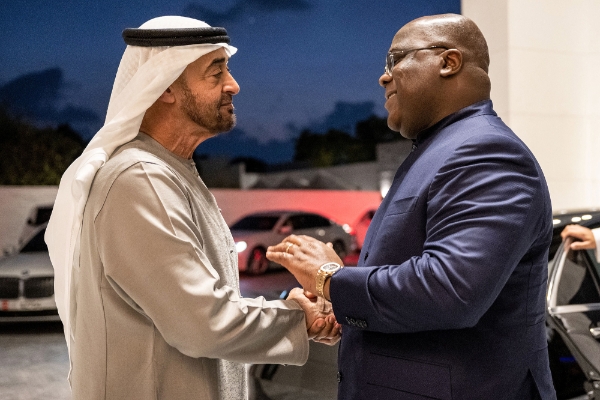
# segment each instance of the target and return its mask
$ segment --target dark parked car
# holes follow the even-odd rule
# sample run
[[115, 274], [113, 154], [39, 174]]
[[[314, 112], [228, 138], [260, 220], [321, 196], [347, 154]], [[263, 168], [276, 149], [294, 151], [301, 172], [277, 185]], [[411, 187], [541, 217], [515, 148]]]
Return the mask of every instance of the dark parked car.
[[[569, 249], [568, 244], [572, 241], [568, 239], [566, 243], [559, 245], [554, 258], [549, 267], [549, 280], [547, 298], [548, 311], [547, 316], [547, 321], [552, 333], [562, 341], [570, 353], [558, 355], [564, 358], [571, 356], [579, 367], [579, 371], [577, 392], [572, 391], [561, 398], [587, 392], [588, 399], [600, 400], [600, 265], [597, 261], [594, 251], [586, 250], [574, 251]], [[581, 224], [590, 228], [600, 228], [600, 216], [596, 215], [591, 218], [586, 218]], [[558, 389], [564, 384], [565, 375], [555, 377], [555, 384], [560, 399], [562, 395]], [[556, 367], [557, 357], [550, 357]]]

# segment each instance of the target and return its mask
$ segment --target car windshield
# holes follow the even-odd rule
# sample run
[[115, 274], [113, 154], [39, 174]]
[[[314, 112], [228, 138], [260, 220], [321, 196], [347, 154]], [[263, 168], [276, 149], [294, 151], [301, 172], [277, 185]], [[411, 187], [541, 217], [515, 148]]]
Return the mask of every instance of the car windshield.
[[39, 232], [22, 248], [21, 253], [42, 252], [47, 252], [48, 250], [47, 246], [44, 240], [44, 236], [46, 229], [44, 228]]
[[244, 230], [265, 231], [272, 230], [279, 218], [278, 216], [248, 216], [243, 218], [230, 227], [233, 230]]

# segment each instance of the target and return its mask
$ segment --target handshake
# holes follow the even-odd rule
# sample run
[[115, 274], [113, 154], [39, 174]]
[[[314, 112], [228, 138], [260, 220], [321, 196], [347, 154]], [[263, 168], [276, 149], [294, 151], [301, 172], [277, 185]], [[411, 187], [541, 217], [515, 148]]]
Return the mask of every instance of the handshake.
[[308, 338], [320, 343], [333, 345], [340, 340], [342, 327], [337, 322], [333, 313], [332, 306], [330, 302], [309, 292], [307, 292], [299, 288], [293, 288], [286, 300], [292, 300], [298, 303], [305, 313]]
[[[296, 301], [304, 310], [306, 317], [307, 329], [309, 338], [321, 343], [332, 345], [340, 341], [341, 331], [341, 325], [337, 323], [332, 309], [332, 305], [327, 299], [329, 295], [329, 278], [325, 284], [321, 280], [321, 287], [317, 289], [317, 275], [321, 266], [327, 263], [333, 263], [342, 265], [342, 261], [334, 251], [331, 244], [326, 244], [316, 239], [306, 236], [290, 235], [277, 245], [268, 247], [267, 258], [282, 265], [290, 271], [305, 290], [297, 288], [291, 291], [288, 299]], [[318, 296], [312, 293], [320, 293], [324, 297]]]

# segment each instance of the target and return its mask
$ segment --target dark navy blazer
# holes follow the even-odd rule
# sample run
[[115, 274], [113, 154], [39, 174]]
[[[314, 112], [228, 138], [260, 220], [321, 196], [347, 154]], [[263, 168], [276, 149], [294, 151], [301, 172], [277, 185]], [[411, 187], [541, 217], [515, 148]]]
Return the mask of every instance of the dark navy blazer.
[[344, 325], [339, 355], [339, 399], [459, 399], [555, 399], [549, 367], [544, 323], [548, 249], [552, 233], [551, 203], [543, 174], [531, 151], [497, 116], [489, 100], [474, 104], [447, 117], [418, 135], [411, 153], [398, 170], [391, 188], [376, 213], [369, 228], [357, 267], [344, 268], [332, 277], [330, 291], [336, 319]]

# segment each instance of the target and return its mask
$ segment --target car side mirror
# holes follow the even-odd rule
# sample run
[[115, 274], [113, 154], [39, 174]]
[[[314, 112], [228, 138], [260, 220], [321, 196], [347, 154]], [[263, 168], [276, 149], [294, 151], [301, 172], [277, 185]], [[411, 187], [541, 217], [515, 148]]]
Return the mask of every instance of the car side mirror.
[[283, 225], [285, 226], [280, 227], [278, 231], [280, 233], [278, 234], [286, 235], [290, 235], [292, 232], [292, 227], [288, 225]]

